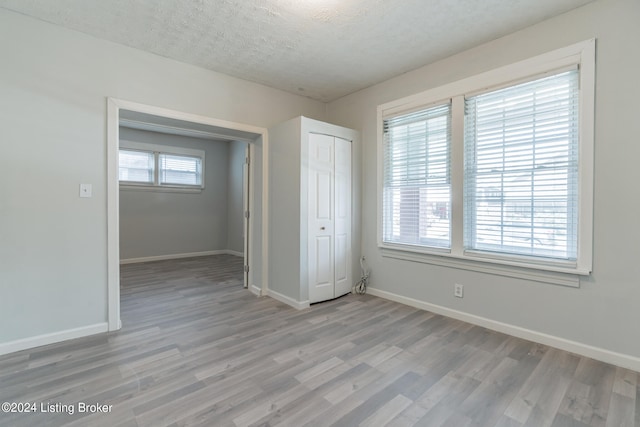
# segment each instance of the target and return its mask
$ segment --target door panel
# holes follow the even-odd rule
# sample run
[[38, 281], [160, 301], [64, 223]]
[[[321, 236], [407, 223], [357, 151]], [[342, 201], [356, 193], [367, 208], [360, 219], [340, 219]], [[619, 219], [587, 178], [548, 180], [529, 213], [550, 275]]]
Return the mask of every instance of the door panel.
[[331, 274], [332, 248], [332, 240], [331, 236], [318, 236], [315, 243], [316, 248], [315, 253], [315, 263], [318, 267], [315, 269], [316, 275], [314, 279], [316, 286], [333, 286], [333, 278]]
[[308, 209], [308, 257], [309, 299], [311, 303], [334, 298], [335, 280], [334, 252], [335, 248], [334, 235], [335, 235], [333, 214], [334, 210], [334, 180], [333, 173], [334, 143], [333, 138], [325, 135], [309, 134]]
[[[348, 269], [347, 264], [347, 234], [340, 234], [335, 236], [335, 282], [340, 283], [348, 279], [347, 274]], [[338, 296], [339, 294], [337, 291], [336, 293]]]
[[335, 163], [334, 167], [335, 185], [335, 219], [334, 223], [335, 247], [335, 297], [340, 296], [350, 292], [352, 287], [351, 272], [351, 201], [351, 142], [338, 138], [334, 138], [335, 142]]
[[332, 217], [331, 212], [332, 205], [330, 199], [332, 194], [331, 189], [332, 177], [329, 171], [318, 171], [316, 174], [316, 193], [315, 191], [316, 212], [315, 216], [317, 220], [331, 221]]

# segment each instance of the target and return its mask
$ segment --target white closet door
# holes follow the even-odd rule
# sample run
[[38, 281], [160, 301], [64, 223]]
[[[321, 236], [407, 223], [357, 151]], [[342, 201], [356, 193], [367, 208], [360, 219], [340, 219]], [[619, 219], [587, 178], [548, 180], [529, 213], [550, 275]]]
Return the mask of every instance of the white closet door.
[[311, 303], [331, 299], [335, 297], [334, 228], [334, 150], [335, 146], [333, 137], [325, 135], [309, 134], [309, 168], [308, 209], [309, 215], [308, 234], [309, 299]]
[[334, 198], [335, 204], [334, 215], [335, 219], [334, 224], [334, 238], [335, 242], [334, 251], [334, 266], [335, 288], [334, 297], [340, 296], [349, 293], [352, 285], [351, 274], [351, 172], [351, 142], [335, 137], [334, 159]]

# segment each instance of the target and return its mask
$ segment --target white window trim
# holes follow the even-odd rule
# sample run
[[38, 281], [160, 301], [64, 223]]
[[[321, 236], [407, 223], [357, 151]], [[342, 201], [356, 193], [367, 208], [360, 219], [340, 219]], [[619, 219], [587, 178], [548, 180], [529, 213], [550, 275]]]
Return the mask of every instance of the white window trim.
[[[589, 275], [592, 269], [594, 138], [595, 84], [595, 39], [591, 39], [525, 60], [403, 98], [380, 105], [377, 109], [377, 241], [383, 256], [485, 272], [571, 286], [578, 286], [579, 275]], [[517, 83], [523, 80], [541, 76], [576, 64], [580, 67], [579, 156], [579, 183], [580, 187], [578, 249], [577, 260], [573, 262], [536, 262], [527, 257], [507, 256], [492, 256], [464, 250], [463, 235], [463, 186], [464, 136], [464, 96]], [[452, 101], [451, 168], [452, 195], [451, 238], [451, 250], [445, 250], [383, 243], [382, 227], [383, 219], [383, 120], [387, 117], [427, 107], [448, 100]]]
[[[184, 147], [170, 146], [137, 142], [138, 141], [121, 140], [119, 149], [144, 151], [147, 152], [154, 152], [156, 167], [154, 171], [154, 183], [119, 182], [120, 188], [127, 191], [136, 190], [164, 192], [176, 192], [199, 193], [205, 188], [205, 150], [193, 149]], [[202, 173], [201, 171], [201, 185], [188, 185], [160, 184], [158, 178], [159, 171], [158, 168], [158, 154], [182, 155], [186, 156], [199, 157], [201, 160]]]

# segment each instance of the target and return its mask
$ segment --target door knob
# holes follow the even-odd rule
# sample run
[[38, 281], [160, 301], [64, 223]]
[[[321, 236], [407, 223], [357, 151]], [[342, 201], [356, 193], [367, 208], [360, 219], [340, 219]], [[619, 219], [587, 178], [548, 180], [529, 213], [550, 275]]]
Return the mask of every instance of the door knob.
[[319, 229], [324, 230], [325, 230], [325, 227], [324, 226]]

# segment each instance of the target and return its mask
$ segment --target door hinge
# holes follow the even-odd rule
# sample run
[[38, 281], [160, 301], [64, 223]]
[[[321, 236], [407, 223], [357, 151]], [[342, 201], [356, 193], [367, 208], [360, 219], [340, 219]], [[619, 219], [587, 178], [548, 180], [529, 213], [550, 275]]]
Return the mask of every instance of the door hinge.
[[250, 160], [249, 157], [246, 157], [245, 160], [245, 164], [249, 165], [250, 164]]
[[245, 218], [249, 219], [250, 217], [250, 211], [248, 210], [246, 210], [244, 214]]
[[244, 272], [247, 273], [249, 272], [249, 267], [248, 265], [244, 265]]

